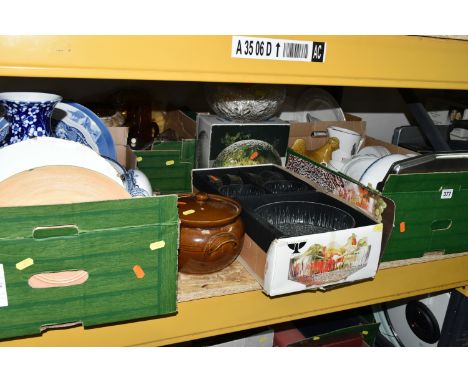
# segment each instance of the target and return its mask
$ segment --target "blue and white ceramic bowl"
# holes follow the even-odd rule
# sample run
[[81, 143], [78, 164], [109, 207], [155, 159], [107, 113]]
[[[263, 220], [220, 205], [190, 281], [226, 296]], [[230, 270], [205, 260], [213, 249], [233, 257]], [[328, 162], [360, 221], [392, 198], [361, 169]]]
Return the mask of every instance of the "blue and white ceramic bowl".
[[133, 170], [126, 170], [121, 164], [109, 157], [103, 156], [108, 162], [108, 163], [112, 165], [119, 175], [127, 192], [133, 197], [147, 197], [152, 195], [152, 190], [151, 185], [148, 179], [143, 172], [137, 169]]
[[136, 169], [132, 169], [127, 171], [126, 176], [124, 181], [124, 185], [129, 193], [130, 193], [132, 197], [144, 197], [151, 196], [153, 192], [151, 185], [148, 179], [144, 173], [140, 170]]
[[3, 141], [3, 145], [10, 145], [30, 138], [46, 136], [51, 136], [50, 120], [53, 111], [56, 105], [62, 98], [61, 96], [47, 93], [31, 92], [5, 92], [0, 94], [0, 104], [4, 110], [4, 117], [9, 125], [9, 130]]

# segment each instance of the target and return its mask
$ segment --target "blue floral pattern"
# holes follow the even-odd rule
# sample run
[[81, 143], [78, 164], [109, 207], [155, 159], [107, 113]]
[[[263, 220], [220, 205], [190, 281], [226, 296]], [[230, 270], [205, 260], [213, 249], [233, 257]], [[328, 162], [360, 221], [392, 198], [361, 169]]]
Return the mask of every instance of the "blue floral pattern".
[[146, 197], [150, 196], [148, 192], [142, 188], [139, 187], [135, 178], [135, 174], [133, 170], [128, 170], [124, 175], [124, 185], [126, 189], [132, 197]]
[[4, 117], [9, 123], [10, 129], [3, 141], [2, 145], [13, 144], [31, 138], [51, 135], [50, 121], [53, 110], [58, 101], [31, 102], [0, 100], [0, 105], [4, 107], [5, 112]]
[[92, 149], [93, 148], [88, 142], [85, 136], [78, 130], [68, 125], [62, 121], [58, 121], [55, 128], [55, 137], [76, 142], [84, 145]]
[[9, 130], [9, 125], [7, 121], [2, 117], [0, 117], [0, 147], [4, 146], [4, 140], [8, 134]]

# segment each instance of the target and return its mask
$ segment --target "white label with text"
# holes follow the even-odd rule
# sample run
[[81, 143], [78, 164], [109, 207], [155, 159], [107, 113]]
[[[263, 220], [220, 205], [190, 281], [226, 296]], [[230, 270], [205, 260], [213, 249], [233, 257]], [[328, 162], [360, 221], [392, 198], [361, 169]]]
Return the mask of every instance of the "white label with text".
[[326, 42], [279, 39], [248, 37], [232, 36], [232, 52], [231, 57], [236, 58], [268, 59], [273, 60], [292, 61], [315, 62], [325, 62]]
[[443, 189], [441, 193], [441, 199], [451, 199], [453, 195], [453, 189]]
[[4, 275], [4, 271], [3, 264], [0, 264], [0, 308], [8, 306], [8, 301], [6, 288], [6, 284]]

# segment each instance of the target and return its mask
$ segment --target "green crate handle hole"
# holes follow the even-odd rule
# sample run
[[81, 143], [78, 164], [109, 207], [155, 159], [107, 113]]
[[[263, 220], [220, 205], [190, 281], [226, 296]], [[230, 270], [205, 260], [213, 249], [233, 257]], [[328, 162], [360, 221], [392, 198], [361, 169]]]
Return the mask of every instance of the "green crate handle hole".
[[42, 239], [55, 237], [72, 236], [77, 236], [79, 233], [79, 228], [75, 225], [61, 225], [63, 226], [41, 227], [36, 227], [33, 231], [33, 239]]
[[447, 230], [451, 228], [452, 224], [452, 220], [450, 219], [442, 219], [444, 220], [439, 220], [433, 221], [431, 225], [431, 229], [432, 231], [436, 231]]

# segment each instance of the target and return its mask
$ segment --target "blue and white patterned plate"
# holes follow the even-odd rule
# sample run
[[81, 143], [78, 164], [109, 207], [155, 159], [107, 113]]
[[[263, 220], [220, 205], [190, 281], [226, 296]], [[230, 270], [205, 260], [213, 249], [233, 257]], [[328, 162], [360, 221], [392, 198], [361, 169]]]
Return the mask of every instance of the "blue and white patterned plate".
[[57, 120], [52, 119], [52, 128], [54, 132], [55, 137], [72, 141], [77, 142], [89, 147], [93, 150], [99, 153], [99, 149], [92, 137], [85, 128], [70, 120], [63, 118], [65, 119]]
[[84, 128], [92, 139], [97, 147], [99, 154], [115, 160], [116, 156], [114, 144], [111, 134], [99, 117], [90, 110], [83, 106], [77, 103], [70, 103], [64, 102], [57, 104], [52, 117], [52, 120], [65, 122], [68, 126], [72, 126], [72, 122]]
[[2, 142], [6, 137], [8, 133], [9, 129], [9, 125], [7, 121], [2, 117], [0, 117], [0, 147], [3, 146]]

